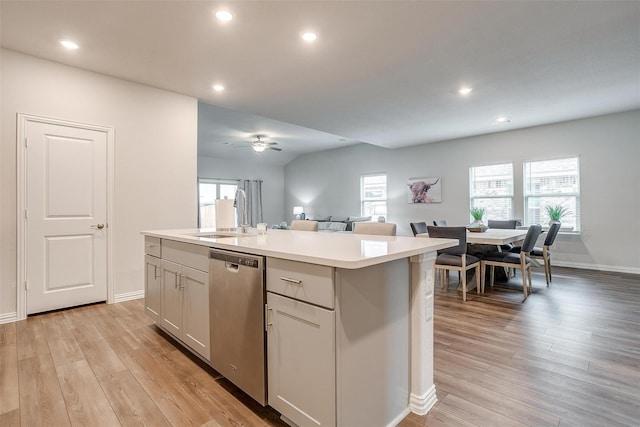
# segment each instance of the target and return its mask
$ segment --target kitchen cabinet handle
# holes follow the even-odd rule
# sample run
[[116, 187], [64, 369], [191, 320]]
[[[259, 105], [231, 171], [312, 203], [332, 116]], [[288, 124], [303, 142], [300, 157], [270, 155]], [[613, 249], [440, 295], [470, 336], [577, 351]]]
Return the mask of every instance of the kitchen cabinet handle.
[[273, 309], [269, 308], [267, 304], [265, 304], [265, 331], [269, 332], [268, 331], [268, 329], [271, 325], [272, 327], [272, 322], [270, 320], [270, 314], [272, 310]]
[[291, 284], [300, 286], [301, 284], [302, 286], [302, 280], [293, 279], [293, 278], [284, 277], [280, 277], [280, 280], [284, 281]]
[[158, 272], [160, 268], [158, 267], [160, 266], [154, 266], [154, 273], [155, 279], [158, 279], [160, 276]]
[[180, 286], [181, 274], [176, 274], [175, 284], [175, 288], [178, 289]]

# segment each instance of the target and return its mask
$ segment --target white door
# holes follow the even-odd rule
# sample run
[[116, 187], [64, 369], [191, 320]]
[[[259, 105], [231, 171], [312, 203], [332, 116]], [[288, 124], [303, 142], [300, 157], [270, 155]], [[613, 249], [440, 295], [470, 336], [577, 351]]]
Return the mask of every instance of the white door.
[[24, 123], [26, 169], [25, 174], [25, 252], [26, 306], [27, 314], [107, 300], [107, 133], [99, 130], [27, 119]]

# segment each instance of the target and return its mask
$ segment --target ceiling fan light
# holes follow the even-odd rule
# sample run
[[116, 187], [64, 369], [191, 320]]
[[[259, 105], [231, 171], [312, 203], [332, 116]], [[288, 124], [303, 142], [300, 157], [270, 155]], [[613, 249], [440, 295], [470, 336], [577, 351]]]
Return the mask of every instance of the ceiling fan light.
[[267, 145], [265, 143], [261, 142], [256, 142], [252, 144], [252, 147], [254, 151], [259, 153], [265, 151], [265, 150], [267, 147]]

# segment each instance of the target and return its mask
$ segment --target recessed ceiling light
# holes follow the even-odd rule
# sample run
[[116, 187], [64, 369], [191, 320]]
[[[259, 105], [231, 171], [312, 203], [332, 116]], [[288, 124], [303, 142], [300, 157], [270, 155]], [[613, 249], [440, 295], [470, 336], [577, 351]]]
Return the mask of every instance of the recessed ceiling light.
[[221, 11], [217, 11], [215, 15], [218, 20], [226, 22], [231, 21], [233, 18], [233, 16], [230, 12], [222, 10]]
[[303, 40], [307, 41], [308, 42], [312, 42], [316, 40], [317, 38], [317, 34], [312, 32], [305, 32], [302, 36]]
[[510, 121], [507, 117], [501, 116], [497, 118], [496, 121], [498, 123], [504, 124], [505, 123], [509, 123]]
[[459, 93], [462, 95], [468, 95], [471, 91], [472, 93], [473, 88], [469, 87], [463, 87], [459, 89]]
[[219, 92], [224, 91], [225, 87], [223, 85], [219, 84], [216, 84], [212, 86], [214, 90], [214, 91]]
[[79, 47], [77, 44], [69, 40], [61, 40], [60, 43], [62, 46], [68, 49], [78, 49]]

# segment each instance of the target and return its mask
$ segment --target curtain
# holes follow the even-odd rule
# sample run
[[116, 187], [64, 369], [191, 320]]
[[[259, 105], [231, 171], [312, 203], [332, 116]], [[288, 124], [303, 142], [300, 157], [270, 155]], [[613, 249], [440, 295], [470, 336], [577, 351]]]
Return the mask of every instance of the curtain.
[[[244, 190], [246, 195], [247, 215], [247, 223], [254, 227], [259, 223], [263, 222], [262, 190], [262, 180], [239, 180], [238, 187]], [[238, 220], [238, 224], [242, 224], [242, 204], [240, 204], [237, 209]], [[242, 195], [238, 196], [241, 199]]]

